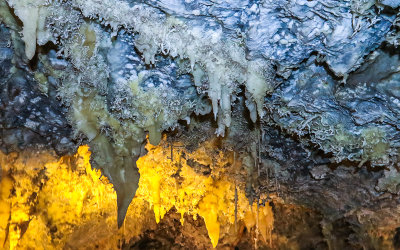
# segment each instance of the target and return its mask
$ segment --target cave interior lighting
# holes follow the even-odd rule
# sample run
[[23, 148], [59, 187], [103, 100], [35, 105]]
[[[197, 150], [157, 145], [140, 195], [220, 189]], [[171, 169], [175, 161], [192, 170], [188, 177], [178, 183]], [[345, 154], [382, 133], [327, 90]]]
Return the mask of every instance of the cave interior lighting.
[[0, 249], [149, 249], [203, 248], [276, 249], [400, 249], [400, 53], [400, 1], [394, 0], [163, 0], [0, 0]]

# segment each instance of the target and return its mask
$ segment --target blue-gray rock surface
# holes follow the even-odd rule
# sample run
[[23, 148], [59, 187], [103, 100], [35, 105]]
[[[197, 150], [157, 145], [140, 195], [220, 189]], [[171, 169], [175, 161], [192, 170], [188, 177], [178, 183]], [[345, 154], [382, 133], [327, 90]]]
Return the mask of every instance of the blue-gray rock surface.
[[[283, 201], [303, 205], [316, 210], [324, 216], [323, 226], [329, 240], [334, 242], [336, 223], [348, 223], [352, 229], [352, 246], [372, 247], [370, 243], [363, 243], [363, 230], [381, 221], [379, 225], [389, 222], [392, 238], [399, 221], [388, 222], [391, 216], [400, 216], [398, 200], [400, 191], [399, 157], [400, 139], [400, 60], [398, 49], [400, 42], [399, 1], [345, 0], [243, 0], [163, 0], [159, 1], [109, 0], [77, 0], [52, 2], [15, 0], [0, 0], [0, 148], [7, 153], [33, 147], [52, 148], [60, 155], [71, 153], [81, 144], [89, 144], [93, 153], [93, 166], [101, 170], [114, 186], [118, 197], [118, 223], [121, 227], [127, 209], [135, 194], [139, 179], [136, 160], [145, 153], [143, 146], [146, 142], [157, 145], [166, 133], [168, 140], [184, 142], [188, 151], [194, 150], [200, 142], [219, 136], [222, 150], [245, 152], [261, 165], [257, 183], [246, 183], [248, 199], [259, 198], [261, 193], [274, 193], [282, 196]], [[358, 216], [370, 215], [370, 222], [356, 221]]]

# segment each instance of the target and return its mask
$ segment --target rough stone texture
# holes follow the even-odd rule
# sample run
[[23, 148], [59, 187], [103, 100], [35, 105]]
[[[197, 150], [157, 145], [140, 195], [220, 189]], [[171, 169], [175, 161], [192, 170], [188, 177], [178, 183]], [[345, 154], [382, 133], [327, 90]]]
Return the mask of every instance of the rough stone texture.
[[[389, 57], [383, 52], [375, 52], [386, 59], [375, 59], [369, 66], [375, 77], [378, 76], [382, 79], [373, 79], [362, 73], [350, 74], [348, 83], [341, 86], [328, 74], [322, 66], [308, 64], [293, 72], [292, 77], [280, 85], [265, 103], [270, 115], [266, 120], [270, 119], [281, 127], [288, 131], [303, 137], [309, 136], [310, 141], [326, 152], [332, 152], [338, 162], [347, 159], [353, 161], [371, 160], [376, 165], [386, 165], [397, 161], [398, 127], [399, 100], [391, 78], [396, 77], [396, 72], [390, 72], [395, 76], [388, 76], [378, 65], [385, 65], [385, 70], [393, 64], [392, 68], [397, 70], [399, 61], [396, 56]], [[394, 157], [393, 161], [389, 157]]]
[[[254, 231], [247, 231], [243, 224], [237, 225], [239, 232], [230, 237], [226, 237], [221, 239], [217, 249], [253, 249], [256, 244], [259, 249], [276, 249], [277, 246], [283, 249], [327, 249], [327, 244], [324, 239], [320, 222], [322, 218], [320, 214], [304, 207], [297, 207], [290, 205], [278, 204], [274, 206], [274, 210], [276, 217], [276, 223], [275, 232], [279, 237], [274, 238], [275, 242], [274, 245], [269, 245], [256, 237]], [[189, 248], [200, 249], [208, 249], [212, 247], [207, 236], [207, 230], [204, 222], [202, 218], [197, 218], [196, 220], [186, 215], [184, 225], [180, 225], [180, 215], [171, 210], [157, 226], [145, 231], [141, 236], [132, 239], [123, 245], [122, 249], [185, 249]]]
[[[54, 97], [44, 95], [39, 91], [37, 82], [34, 78], [33, 73], [27, 64], [24, 63], [21, 59], [14, 56], [14, 49], [10, 31], [4, 25], [0, 25], [0, 104], [1, 102], [0, 111], [1, 149], [7, 152], [18, 151], [30, 147], [40, 145], [53, 147], [55, 151], [61, 155], [71, 153], [76, 150], [76, 144], [72, 140], [72, 129], [66, 120], [65, 113], [60, 104]], [[17, 66], [13, 64], [13, 60], [18, 62]]]
[[[216, 23], [231, 36], [243, 36], [251, 58], [258, 57], [264, 57], [275, 61], [284, 68], [292, 68], [297, 66], [313, 52], [316, 51], [325, 58], [332, 71], [341, 76], [348, 73], [358, 67], [363, 60], [363, 56], [378, 46], [384, 40], [384, 36], [388, 31], [394, 18], [393, 15], [376, 15], [378, 11], [373, 8], [373, 1], [321, 1], [317, 0], [309, 1], [300, 0], [260, 1], [220, 1], [216, 2], [210, 1], [174, 1], [165, 0], [161, 1], [148, 1], [148, 4], [156, 7], [170, 14], [187, 18], [191, 22], [209, 25]], [[383, 1], [382, 4], [397, 8], [396, 1]]]
[[[157, 144], [164, 130], [169, 140], [184, 142], [188, 151], [195, 150], [198, 144], [226, 131], [217, 148], [248, 154], [252, 166], [259, 167], [237, 175], [238, 182], [246, 183], [248, 199], [255, 200], [266, 194], [280, 201], [309, 209], [311, 215], [301, 214], [308, 221], [322, 227], [311, 226], [306, 229], [316, 240], [303, 248], [337, 248], [391, 248], [398, 243], [400, 221], [398, 155], [400, 144], [400, 82], [398, 1], [271, 0], [263, 1], [224, 0], [220, 1], [197, 0], [189, 1], [81, 1], [77, 0], [51, 4], [38, 3], [39, 8], [46, 9], [47, 17], [44, 21], [49, 43], [42, 36], [36, 50], [36, 55], [30, 62], [25, 58], [21, 39], [17, 33], [21, 29], [11, 15], [0, 14], [4, 23], [0, 27], [0, 148], [6, 152], [17, 151], [28, 147], [51, 146], [61, 155], [68, 153], [84, 142], [90, 144], [94, 153], [96, 166], [107, 175], [117, 190], [131, 184], [124, 174], [130, 171], [138, 178], [133, 160], [143, 154], [140, 146], [148, 133], [150, 142]], [[250, 83], [260, 78], [262, 82], [261, 107], [254, 98]], [[8, 0], [8, 4], [17, 10], [22, 2]], [[200, 49], [201, 58], [190, 58], [194, 49]], [[291, 228], [282, 227], [275, 229], [288, 236]], [[126, 197], [133, 197], [136, 188], [131, 186]], [[193, 164], [196, 171], [204, 171], [203, 166]], [[131, 200], [123, 197], [125, 209]], [[2, 10], [8, 9], [4, 1], [0, 1]], [[152, 238], [147, 231], [143, 238]], [[86, 109], [79, 114], [78, 108]]]

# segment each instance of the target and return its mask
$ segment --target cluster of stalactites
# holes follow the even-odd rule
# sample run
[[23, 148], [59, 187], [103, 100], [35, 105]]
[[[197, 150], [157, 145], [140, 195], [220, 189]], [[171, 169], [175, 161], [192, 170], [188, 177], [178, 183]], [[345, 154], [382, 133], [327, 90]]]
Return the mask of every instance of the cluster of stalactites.
[[[69, 108], [68, 116], [77, 134], [81, 133], [85, 135], [94, 152], [94, 162], [111, 181], [118, 196], [118, 223], [120, 227], [128, 207], [136, 192], [139, 176], [136, 166], [136, 161], [142, 152], [141, 147], [146, 135], [145, 131], [149, 131], [149, 139], [152, 144], [158, 144], [161, 138], [161, 129], [172, 122], [155, 117], [154, 105], [150, 105], [144, 117], [155, 122], [142, 127], [138, 121], [127, 122], [116, 119], [109, 110], [105, 94], [109, 78], [109, 70], [103, 55], [98, 52], [99, 48], [108, 48], [112, 46], [111, 37], [116, 35], [120, 28], [135, 32], [135, 46], [142, 54], [145, 63], [157, 65], [156, 54], [168, 55], [176, 60], [187, 61], [190, 65], [188, 71], [192, 75], [199, 92], [204, 91], [210, 99], [214, 116], [218, 123], [217, 134], [223, 136], [226, 128], [231, 125], [231, 104], [235, 99], [240, 85], [246, 85], [246, 104], [249, 109], [253, 121], [257, 121], [257, 114], [263, 116], [263, 105], [265, 93], [270, 90], [272, 85], [267, 76], [271, 74], [269, 64], [263, 61], [248, 61], [245, 56], [245, 50], [238, 40], [228, 40], [220, 29], [214, 30], [191, 26], [173, 17], [167, 17], [144, 5], [138, 4], [132, 7], [124, 1], [108, 0], [100, 2], [92, 0], [74, 0], [65, 2], [37, 0], [6, 0], [22, 23], [22, 39], [25, 44], [25, 54], [28, 59], [32, 59], [36, 52], [36, 46], [45, 44], [50, 41], [58, 45], [69, 63], [64, 65], [61, 71], [48, 66], [47, 71], [63, 83], [58, 90], [62, 100]], [[132, 82], [129, 89], [136, 97], [144, 102], [154, 98], [157, 92], [147, 93], [140, 90], [138, 83]], [[111, 27], [112, 34], [97, 28], [99, 24]], [[183, 113], [181, 119], [191, 115]]]
[[[207, 93], [212, 105], [214, 116], [219, 126], [216, 134], [224, 136], [225, 128], [231, 125], [231, 104], [235, 99], [238, 86], [244, 84], [246, 88], [248, 100], [247, 104], [254, 122], [257, 118], [257, 114], [263, 116], [263, 103], [265, 94], [271, 89], [271, 81], [264, 75], [268, 75], [268, 63], [264, 61], [248, 61], [245, 56], [245, 51], [239, 40], [235, 41], [226, 39], [220, 29], [208, 30], [202, 27], [192, 27], [173, 17], [166, 17], [145, 6], [140, 4], [130, 7], [128, 3], [122, 1], [108, 0], [100, 2], [76, 0], [64, 3], [80, 9], [82, 14], [86, 17], [98, 19], [102, 24], [110, 26], [115, 31], [122, 27], [128, 30], [134, 30], [138, 35], [134, 45], [142, 53], [145, 64], [156, 64], [156, 54], [168, 55], [174, 58], [189, 60], [190, 64], [190, 72], [193, 76], [195, 85], [200, 86], [204, 84], [207, 86]], [[56, 41], [55, 36], [51, 33], [51, 29], [46, 26], [46, 19], [56, 11], [50, 2], [42, 0], [29, 1], [25, 0], [8, 0], [9, 4], [23, 23], [22, 33], [25, 44], [26, 55], [29, 60], [34, 56], [37, 44], [42, 45], [49, 41]]]

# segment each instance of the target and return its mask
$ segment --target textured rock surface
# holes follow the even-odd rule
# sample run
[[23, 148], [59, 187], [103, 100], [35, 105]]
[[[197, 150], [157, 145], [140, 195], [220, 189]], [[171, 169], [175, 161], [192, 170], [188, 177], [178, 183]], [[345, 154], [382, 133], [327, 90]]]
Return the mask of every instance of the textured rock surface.
[[[221, 135], [217, 149], [237, 152], [244, 170], [234, 178], [246, 186], [246, 194], [250, 200], [270, 195], [283, 202], [304, 206], [314, 211], [310, 221], [320, 221], [322, 234], [315, 242], [316, 247], [323, 237], [329, 247], [387, 247], [400, 225], [398, 200], [400, 179], [398, 153], [400, 145], [400, 74], [398, 1], [331, 1], [315, 0], [219, 1], [197, 0], [157, 1], [77, 0], [58, 2], [14, 0], [0, 0], [0, 147], [6, 153], [34, 147], [51, 147], [60, 155], [71, 153], [81, 144], [89, 144], [93, 153], [93, 163], [113, 184], [118, 196], [118, 225], [122, 225], [125, 214], [138, 186], [139, 178], [135, 160], [146, 153], [143, 147], [147, 139], [156, 146], [165, 134], [170, 142], [181, 142], [190, 153], [201, 143]], [[196, 171], [207, 172], [207, 166], [192, 164]]]
[[[52, 147], [61, 155], [71, 153], [76, 150], [76, 142], [71, 141], [72, 129], [68, 123], [66, 117], [66, 112], [61, 106], [58, 100], [53, 96], [42, 93], [39, 89], [38, 83], [33, 72], [13, 51], [18, 44], [13, 45], [11, 31], [1, 24], [0, 29], [0, 82], [1, 90], [0, 97], [1, 105], [0, 109], [1, 139], [1, 148], [6, 152], [18, 151], [30, 147], [38, 145], [48, 145]], [[50, 86], [50, 88], [56, 88], [56, 86]]]

